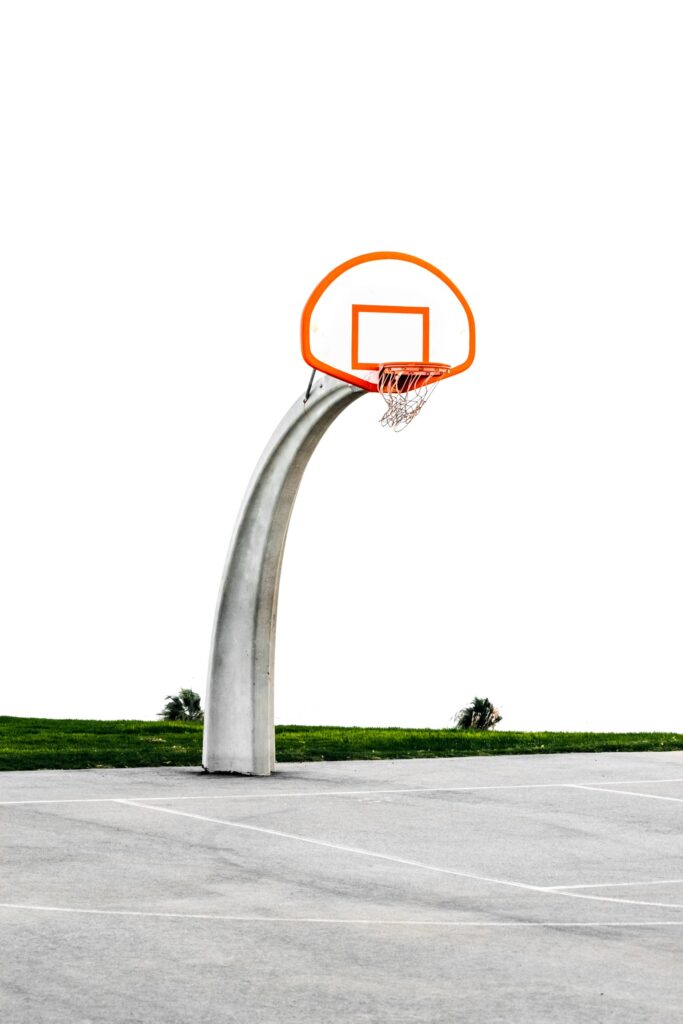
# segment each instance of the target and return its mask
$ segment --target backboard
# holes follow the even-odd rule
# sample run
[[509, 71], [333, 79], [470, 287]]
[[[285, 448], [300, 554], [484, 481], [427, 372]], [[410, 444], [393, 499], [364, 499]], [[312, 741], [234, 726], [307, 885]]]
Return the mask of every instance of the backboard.
[[[440, 379], [462, 372], [472, 364], [475, 350], [475, 324], [469, 305], [455, 284], [436, 267], [417, 257], [397, 252], [375, 252], [356, 257], [335, 268], [316, 287], [305, 306], [302, 317], [302, 353], [305, 360], [313, 368], [370, 391], [377, 391], [380, 367], [386, 364], [444, 364]], [[425, 383], [417, 378], [413, 388]]]

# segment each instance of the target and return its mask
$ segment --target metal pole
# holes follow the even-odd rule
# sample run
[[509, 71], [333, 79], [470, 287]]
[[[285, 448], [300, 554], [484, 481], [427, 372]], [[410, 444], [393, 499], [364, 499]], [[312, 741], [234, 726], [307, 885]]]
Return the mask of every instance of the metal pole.
[[207, 771], [267, 776], [275, 763], [273, 696], [273, 666], [278, 592], [282, 558], [291, 513], [305, 468], [321, 437], [340, 412], [367, 391], [319, 373], [312, 389], [299, 399], [282, 420], [265, 449], [249, 484], [236, 524], [223, 575], [212, 640], [205, 716], [203, 765]]

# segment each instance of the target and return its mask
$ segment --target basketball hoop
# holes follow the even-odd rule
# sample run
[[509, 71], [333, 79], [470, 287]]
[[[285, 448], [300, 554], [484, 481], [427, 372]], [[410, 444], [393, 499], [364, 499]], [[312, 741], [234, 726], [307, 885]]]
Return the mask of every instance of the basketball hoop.
[[421, 411], [436, 385], [450, 369], [449, 364], [433, 363], [406, 362], [406, 363], [384, 363], [379, 368], [377, 388], [388, 406], [380, 421], [383, 426], [388, 426], [397, 431], [403, 430]]

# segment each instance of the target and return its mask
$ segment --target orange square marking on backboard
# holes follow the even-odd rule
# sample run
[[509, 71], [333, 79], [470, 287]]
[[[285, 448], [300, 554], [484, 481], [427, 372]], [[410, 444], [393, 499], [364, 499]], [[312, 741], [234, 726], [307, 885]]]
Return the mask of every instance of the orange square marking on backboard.
[[[422, 315], [422, 362], [429, 362], [429, 307], [398, 306], [384, 305], [370, 305], [352, 304], [352, 368], [357, 369], [378, 369], [380, 363], [364, 363], [359, 361], [359, 314], [364, 313], [386, 313], [416, 315]], [[391, 362], [393, 357], [391, 353], [387, 352], [386, 361]]]

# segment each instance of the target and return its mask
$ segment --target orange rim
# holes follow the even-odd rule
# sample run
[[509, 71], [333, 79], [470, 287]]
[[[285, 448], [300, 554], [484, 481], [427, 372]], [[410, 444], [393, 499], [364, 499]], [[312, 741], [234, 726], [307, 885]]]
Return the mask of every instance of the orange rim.
[[[402, 363], [386, 363], [379, 366], [379, 373], [377, 389], [385, 393], [404, 393], [418, 388], [430, 383], [435, 383], [446, 377], [450, 368], [450, 364], [421, 362], [406, 362]], [[398, 387], [402, 375], [409, 378], [415, 378], [415, 382], [408, 387]]]

